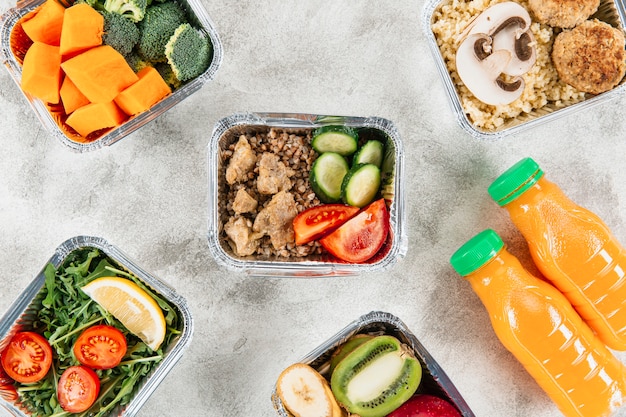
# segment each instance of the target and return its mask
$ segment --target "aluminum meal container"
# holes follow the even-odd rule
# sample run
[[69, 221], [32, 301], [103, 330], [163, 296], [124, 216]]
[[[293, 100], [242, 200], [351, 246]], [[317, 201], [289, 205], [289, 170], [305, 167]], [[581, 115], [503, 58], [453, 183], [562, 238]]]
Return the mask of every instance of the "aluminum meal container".
[[[447, 4], [447, 1], [437, 0], [427, 0], [422, 13], [422, 25], [438, 70], [443, 81], [449, 102], [459, 124], [466, 131], [473, 137], [481, 139], [499, 139], [572, 113], [585, 110], [623, 95], [626, 88], [626, 76], [621, 80], [619, 84], [609, 91], [596, 95], [586, 94], [584, 100], [576, 103], [563, 106], [558, 106], [552, 102], [540, 108], [527, 113], [523, 113], [499, 127], [494, 131], [479, 128], [473, 124], [462, 105], [457, 88], [448, 70], [431, 25], [436, 11], [442, 4]], [[600, 5], [597, 12], [588, 19], [598, 19], [624, 32], [626, 18], [624, 0], [600, 0]]]
[[[398, 131], [392, 122], [378, 117], [357, 117], [327, 116], [307, 114], [261, 113], [239, 113], [219, 120], [213, 130], [208, 147], [209, 184], [208, 191], [209, 208], [208, 223], [208, 241], [210, 250], [218, 263], [230, 269], [241, 271], [251, 276], [315, 277], [345, 275], [355, 275], [360, 273], [378, 271], [389, 267], [406, 254], [407, 244], [405, 225], [403, 166], [403, 149]], [[266, 132], [274, 128], [296, 133], [305, 133], [325, 125], [343, 125], [372, 132], [385, 141], [385, 158], [381, 170], [383, 177], [382, 195], [386, 199], [390, 217], [390, 228], [388, 240], [378, 254], [363, 264], [353, 264], [341, 262], [327, 254], [291, 258], [251, 256], [237, 256], [226, 241], [222, 226], [220, 205], [226, 182], [225, 177], [225, 151], [229, 146], [237, 141], [242, 133], [251, 133]]]
[[[163, 359], [149, 374], [140, 380], [135, 394], [128, 404], [123, 407], [118, 406], [110, 412], [110, 416], [123, 416], [128, 417], [136, 415], [141, 407], [178, 361], [191, 341], [193, 332], [193, 319], [186, 301], [164, 282], [142, 269], [119, 250], [102, 238], [87, 236], [77, 236], [62, 243], [56, 250], [46, 265], [50, 263], [57, 267], [74, 251], [83, 248], [96, 248], [118, 263], [120, 268], [124, 269], [139, 278], [141, 282], [167, 300], [177, 309], [181, 319], [180, 333], [168, 346], [163, 346]], [[35, 317], [37, 311], [33, 309], [34, 301], [39, 294], [41, 289], [45, 286], [44, 266], [34, 279], [18, 297], [0, 320], [0, 350], [6, 341], [24, 326], [28, 326], [30, 320]], [[19, 417], [26, 417], [30, 415], [14, 403], [0, 397], [0, 406], [14, 416]]]
[[[335, 350], [353, 336], [359, 334], [384, 335], [390, 335], [398, 338], [400, 342], [410, 346], [422, 366], [422, 379], [416, 393], [431, 394], [447, 400], [465, 417], [474, 417], [474, 414], [445, 372], [431, 355], [400, 319], [389, 313], [378, 311], [372, 311], [349, 324], [328, 340], [298, 361], [309, 365], [316, 369], [329, 381], [330, 377], [328, 374], [331, 356]], [[290, 413], [285, 409], [279, 397], [275, 385], [271, 397], [273, 406], [280, 417], [293, 417]]]
[[214, 78], [223, 58], [223, 46], [212, 21], [209, 17], [201, 2], [197, 0], [177, 0], [187, 12], [188, 21], [195, 27], [203, 31], [209, 37], [213, 47], [212, 61], [206, 71], [194, 79], [186, 83], [148, 110], [130, 118], [120, 126], [105, 131], [98, 137], [87, 142], [68, 127], [60, 127], [55, 120], [60, 119], [60, 112], [43, 102], [22, 91], [20, 87], [22, 71], [21, 65], [25, 52], [20, 38], [26, 35], [20, 30], [13, 31], [21, 24], [19, 20], [46, 0], [19, 0], [16, 6], [5, 12], [0, 18], [0, 42], [2, 61], [45, 129], [67, 147], [77, 152], [87, 152], [111, 145], [153, 120], [198, 90], [206, 83]]

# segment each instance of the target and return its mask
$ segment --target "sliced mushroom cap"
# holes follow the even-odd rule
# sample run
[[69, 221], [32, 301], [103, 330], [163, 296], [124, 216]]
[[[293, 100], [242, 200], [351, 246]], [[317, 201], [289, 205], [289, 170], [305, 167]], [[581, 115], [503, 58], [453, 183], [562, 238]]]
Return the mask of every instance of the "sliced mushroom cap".
[[534, 38], [530, 29], [531, 19], [527, 10], [520, 4], [510, 1], [494, 4], [471, 21], [459, 37], [459, 41], [463, 42], [470, 35], [481, 33], [490, 36], [493, 40], [490, 50], [484, 52], [489, 53], [496, 50], [505, 49], [511, 52], [512, 56], [511, 60], [502, 72], [508, 75], [515, 76], [521, 75], [529, 71], [536, 62], [536, 51], [534, 43]]
[[520, 97], [524, 89], [525, 84], [521, 77], [516, 77], [508, 82], [501, 77], [503, 69], [507, 67], [512, 59], [512, 53], [505, 49], [495, 50], [489, 54], [483, 54], [484, 49], [491, 45], [491, 39], [487, 34], [478, 33], [467, 36], [457, 50], [456, 59], [457, 72], [463, 82], [476, 98], [487, 104], [496, 105], [508, 104]]

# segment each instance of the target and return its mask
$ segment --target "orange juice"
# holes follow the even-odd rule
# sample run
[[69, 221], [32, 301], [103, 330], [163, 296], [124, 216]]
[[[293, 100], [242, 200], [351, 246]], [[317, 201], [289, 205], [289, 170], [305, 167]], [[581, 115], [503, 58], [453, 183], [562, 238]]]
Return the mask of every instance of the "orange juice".
[[562, 293], [549, 283], [530, 274], [506, 248], [499, 236], [490, 228], [472, 238], [454, 253], [450, 261], [455, 270], [467, 279], [489, 313], [492, 325], [499, 340], [517, 359], [548, 395], [565, 416], [609, 417], [623, 404], [626, 391], [626, 367], [616, 358], [583, 321]]
[[626, 350], [626, 252], [603, 221], [595, 214], [571, 201], [557, 185], [546, 179], [543, 172], [534, 160], [527, 158], [517, 163], [494, 181], [489, 188], [489, 193], [498, 204], [506, 208], [512, 220], [527, 241], [530, 252], [537, 267], [568, 299], [581, 316], [607, 346], [617, 350]]

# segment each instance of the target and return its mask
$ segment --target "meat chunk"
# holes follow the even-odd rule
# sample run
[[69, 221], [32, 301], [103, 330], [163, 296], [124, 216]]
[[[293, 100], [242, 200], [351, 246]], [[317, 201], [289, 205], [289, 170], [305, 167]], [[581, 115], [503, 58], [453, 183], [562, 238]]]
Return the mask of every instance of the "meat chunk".
[[237, 182], [245, 182], [248, 178], [248, 173], [253, 172], [257, 159], [256, 154], [252, 149], [248, 141], [243, 134], [239, 139], [235, 146], [235, 148], [226, 171], [226, 181], [231, 185]]
[[275, 249], [279, 249], [295, 241], [295, 236], [293, 228], [293, 220], [298, 213], [295, 201], [293, 195], [286, 191], [280, 191], [271, 198], [270, 202], [257, 214], [253, 227], [253, 231], [265, 235], [269, 235], [272, 245]]
[[552, 59], [556, 70], [561, 80], [579, 90], [587, 93], [598, 94], [609, 90], [619, 84], [626, 72], [625, 51], [625, 37], [623, 32], [604, 22], [595, 19], [586, 21], [573, 29], [561, 32], [555, 39], [552, 54]]
[[572, 28], [580, 24], [589, 18], [592, 14], [596, 12], [600, 4], [600, 0], [529, 0], [529, 8], [537, 21], [554, 27], [565, 28]]
[[257, 181], [257, 188], [260, 194], [275, 194], [281, 191], [288, 191], [292, 186], [291, 178], [295, 173], [292, 169], [288, 167], [281, 161], [279, 156], [273, 153], [266, 152], [261, 155], [259, 162], [259, 175]]
[[235, 216], [230, 218], [228, 222], [224, 226], [224, 230], [229, 239], [229, 242], [236, 255], [241, 256], [246, 256], [254, 254], [259, 245], [259, 240], [262, 236], [262, 234], [253, 232], [251, 222], [240, 216]]
[[258, 203], [244, 188], [240, 188], [237, 192], [233, 204], [233, 209], [237, 214], [253, 212], [257, 207]]

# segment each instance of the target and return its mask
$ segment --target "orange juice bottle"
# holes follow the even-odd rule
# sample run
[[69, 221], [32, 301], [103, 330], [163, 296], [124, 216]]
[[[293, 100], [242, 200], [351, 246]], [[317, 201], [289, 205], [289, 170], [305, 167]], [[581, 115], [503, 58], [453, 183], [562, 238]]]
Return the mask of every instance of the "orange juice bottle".
[[618, 350], [626, 350], [626, 252], [603, 221], [595, 214], [571, 201], [558, 186], [545, 178], [544, 173], [532, 158], [524, 158], [496, 179], [489, 187], [489, 194], [501, 206], [506, 208], [512, 220], [527, 241], [531, 255], [538, 269], [549, 280], [566, 296], [577, 311], [608, 347]]
[[519, 361], [558, 407], [565, 416], [610, 417], [623, 403], [626, 392], [626, 367], [616, 358], [583, 321], [562, 293], [547, 282], [529, 273], [520, 263], [516, 257], [509, 253], [500, 237], [490, 228], [471, 238], [453, 254], [450, 261], [455, 270], [467, 279], [489, 313], [492, 325], [499, 340]]

